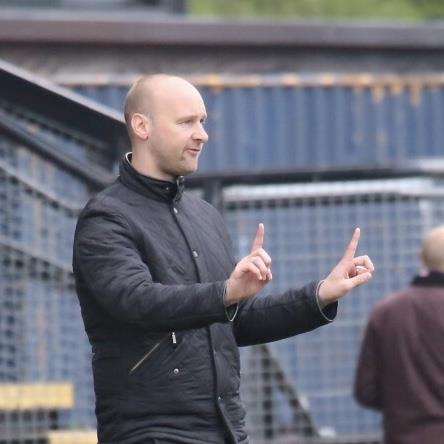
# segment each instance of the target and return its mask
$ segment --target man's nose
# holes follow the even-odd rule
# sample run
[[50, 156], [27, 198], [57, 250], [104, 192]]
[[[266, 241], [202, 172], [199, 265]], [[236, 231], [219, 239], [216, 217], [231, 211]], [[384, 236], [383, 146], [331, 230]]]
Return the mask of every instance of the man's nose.
[[208, 135], [204, 128], [202, 126], [193, 134], [193, 138], [196, 140], [199, 140], [205, 143], [208, 141]]

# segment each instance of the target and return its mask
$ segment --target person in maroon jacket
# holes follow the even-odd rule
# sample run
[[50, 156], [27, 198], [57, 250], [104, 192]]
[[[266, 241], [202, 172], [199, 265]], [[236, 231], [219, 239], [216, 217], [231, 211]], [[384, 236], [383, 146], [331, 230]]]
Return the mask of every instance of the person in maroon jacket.
[[389, 444], [444, 444], [444, 225], [429, 232], [423, 243], [421, 257], [426, 270], [424, 274], [414, 278], [410, 287], [379, 302], [372, 313], [366, 329], [357, 368], [354, 391], [357, 401], [364, 406], [378, 410], [383, 414], [384, 432], [384, 443]]

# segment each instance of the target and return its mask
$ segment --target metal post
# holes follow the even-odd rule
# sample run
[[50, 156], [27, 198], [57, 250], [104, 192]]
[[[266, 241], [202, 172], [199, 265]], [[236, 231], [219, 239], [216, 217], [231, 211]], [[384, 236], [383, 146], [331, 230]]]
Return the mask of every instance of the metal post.
[[203, 186], [204, 192], [204, 199], [218, 209], [222, 214], [224, 209], [223, 194], [223, 189], [221, 181], [217, 179], [209, 179], [205, 181]]

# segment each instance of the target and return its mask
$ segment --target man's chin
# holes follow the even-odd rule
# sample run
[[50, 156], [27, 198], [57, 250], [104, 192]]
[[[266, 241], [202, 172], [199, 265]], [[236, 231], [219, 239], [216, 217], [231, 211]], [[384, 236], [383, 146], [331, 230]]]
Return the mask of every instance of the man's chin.
[[184, 176], [191, 174], [197, 171], [198, 169], [198, 167], [197, 162], [195, 166], [190, 166], [182, 169], [179, 173], [179, 175]]

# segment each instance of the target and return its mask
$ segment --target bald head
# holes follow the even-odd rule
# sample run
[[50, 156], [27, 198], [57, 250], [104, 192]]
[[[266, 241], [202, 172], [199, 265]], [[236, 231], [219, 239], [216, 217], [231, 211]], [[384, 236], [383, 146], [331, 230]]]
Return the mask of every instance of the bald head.
[[208, 139], [208, 135], [205, 130], [205, 123], [207, 116], [204, 102], [198, 90], [189, 82], [179, 77], [162, 74], [141, 77], [130, 89], [127, 95], [125, 103], [125, 117], [131, 142], [132, 157], [131, 163], [140, 173], [157, 179], [173, 181], [177, 176], [184, 176], [197, 170], [199, 157], [204, 145]]
[[431, 271], [435, 271], [444, 272], [444, 226], [439, 226], [429, 232], [423, 241], [422, 252], [421, 254], [423, 262], [427, 269]]
[[202, 100], [200, 94], [194, 86], [184, 79], [179, 77], [165, 74], [156, 74], [140, 77], [132, 86], [128, 92], [125, 100], [124, 109], [124, 115], [129, 135], [132, 140], [134, 133], [131, 123], [132, 116], [136, 113], [144, 114], [152, 120], [156, 118], [157, 114], [161, 113], [163, 108], [171, 106], [171, 102], [182, 96], [192, 96], [197, 97]]

